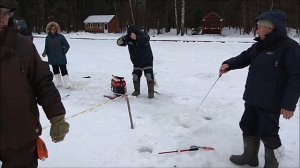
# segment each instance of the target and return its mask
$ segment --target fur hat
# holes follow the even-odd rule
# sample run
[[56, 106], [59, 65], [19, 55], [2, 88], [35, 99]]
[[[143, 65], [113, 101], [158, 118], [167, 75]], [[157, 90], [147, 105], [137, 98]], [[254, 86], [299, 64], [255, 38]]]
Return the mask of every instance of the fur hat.
[[0, 7], [6, 8], [11, 10], [9, 11], [13, 11], [16, 10], [16, 9], [18, 5], [18, 3], [14, 0], [0, 0]]
[[62, 32], [61, 31], [59, 24], [55, 22], [49, 22], [46, 27], [46, 33], [52, 32], [51, 31], [51, 30], [54, 26], [56, 29], [58, 34]]
[[270, 21], [268, 20], [258, 20], [257, 23], [257, 25], [259, 25], [270, 28], [275, 28], [274, 24]]

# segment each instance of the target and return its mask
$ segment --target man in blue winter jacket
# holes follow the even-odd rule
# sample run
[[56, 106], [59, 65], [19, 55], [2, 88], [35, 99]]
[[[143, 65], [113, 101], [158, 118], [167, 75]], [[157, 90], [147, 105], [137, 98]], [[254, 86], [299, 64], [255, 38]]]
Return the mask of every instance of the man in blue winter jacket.
[[128, 48], [130, 56], [131, 61], [133, 64], [133, 70], [132, 74], [133, 76], [134, 92], [131, 94], [134, 96], [138, 96], [140, 93], [140, 80], [143, 70], [147, 81], [148, 89], [148, 98], [154, 98], [154, 85], [153, 62], [153, 56], [150, 44], [150, 36], [133, 25], [129, 25], [128, 27], [127, 34], [124, 36], [120, 37], [117, 41], [117, 45], [122, 46], [124, 46], [128, 45]]
[[229, 160], [238, 165], [243, 165], [247, 164], [251, 166], [258, 166], [258, 153], [261, 139], [265, 147], [265, 168], [274, 167], [279, 167], [279, 158], [277, 154], [283, 154], [283, 147], [279, 135], [279, 119], [281, 114], [285, 119], [289, 119], [293, 116], [300, 93], [300, 48], [298, 43], [287, 36], [286, 25], [286, 16], [281, 10], [272, 10], [262, 13], [256, 20], [258, 37], [255, 38], [256, 42], [248, 49], [242, 52], [239, 56], [231, 58], [223, 62], [219, 70], [219, 75], [221, 76], [230, 70], [239, 69], [249, 66], [249, 70], [245, 87], [245, 91], [243, 97], [245, 101], [245, 110], [240, 122], [240, 127], [243, 133], [244, 153], [240, 155], [232, 155]]

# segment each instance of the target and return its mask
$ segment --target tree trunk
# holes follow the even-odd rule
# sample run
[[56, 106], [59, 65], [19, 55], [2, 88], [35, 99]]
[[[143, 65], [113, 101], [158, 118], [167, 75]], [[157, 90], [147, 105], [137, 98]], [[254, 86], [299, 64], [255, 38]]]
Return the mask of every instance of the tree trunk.
[[[259, 0], [257, 0], [256, 3], [256, 15], [255, 13], [256, 17], [260, 14], [260, 12], [261, 8], [260, 10], [261, 5], [261, 1]], [[255, 27], [253, 29], [253, 34], [255, 38], [256, 35], [256, 24]]]
[[116, 0], [113, 1], [114, 6], [115, 14], [117, 21], [118, 26], [119, 28], [119, 32], [121, 27], [121, 26], [119, 22], [118, 11], [117, 12]]
[[134, 24], [135, 26], [135, 21], [133, 11], [132, 1], [130, 0], [129, 1], [130, 8], [131, 14], [132, 24]]
[[181, 35], [182, 37], [185, 33], [184, 29], [185, 19], [185, 0], [182, 0], [181, 13]]
[[170, 12], [169, 4], [169, 0], [167, 0], [166, 10], [167, 12], [167, 18], [166, 22], [167, 20], [166, 27], [166, 32], [170, 32], [170, 19], [169, 10]]
[[242, 14], [241, 15], [241, 20], [240, 33], [241, 35], [244, 34], [244, 30], [246, 25], [246, 4], [245, 0], [242, 0], [241, 9]]
[[41, 14], [39, 14], [43, 17], [39, 17], [38, 20], [42, 21], [40, 22], [40, 26], [38, 26], [37, 33], [40, 34], [41, 32], [41, 31], [43, 32], [44, 30], [45, 32], [44, 25], [48, 23], [45, 23], [45, 19], [46, 21], [45, 16], [46, 16], [45, 13], [45, 7], [44, 0], [40, 0], [40, 4], [39, 5], [41, 12]]
[[157, 22], [157, 35], [161, 34], [160, 33], [160, 19], [158, 17]]
[[177, 36], [180, 32], [179, 30], [178, 19], [177, 6], [177, 0], [174, 0], [175, 12], [175, 20], [176, 30], [177, 34], [176, 32]]
[[273, 9], [274, 5], [274, 4], [273, 0], [271, 0], [271, 11]]
[[148, 26], [147, 21], [147, 15], [148, 17], [147, 12], [147, 0], [144, 0], [144, 32], [147, 32], [148, 27], [147, 24]]

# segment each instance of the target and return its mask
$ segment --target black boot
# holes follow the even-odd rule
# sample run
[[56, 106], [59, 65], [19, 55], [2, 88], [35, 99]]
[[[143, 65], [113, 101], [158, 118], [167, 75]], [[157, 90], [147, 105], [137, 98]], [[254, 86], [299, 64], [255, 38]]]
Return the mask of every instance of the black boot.
[[251, 166], [257, 166], [259, 165], [258, 154], [259, 149], [260, 145], [260, 139], [256, 137], [248, 137], [244, 136], [243, 138], [244, 148], [244, 153], [240, 155], [231, 155], [230, 160], [232, 162], [235, 164], [239, 165], [243, 165], [247, 164]]
[[274, 151], [273, 149], [267, 148], [265, 145], [265, 164], [264, 168], [278, 168], [279, 164], [275, 156]]
[[132, 96], [136, 96], [140, 95], [140, 81], [133, 81], [134, 87], [134, 93], [133, 91]]
[[154, 80], [149, 81], [147, 82], [148, 88], [148, 98], [154, 98]]

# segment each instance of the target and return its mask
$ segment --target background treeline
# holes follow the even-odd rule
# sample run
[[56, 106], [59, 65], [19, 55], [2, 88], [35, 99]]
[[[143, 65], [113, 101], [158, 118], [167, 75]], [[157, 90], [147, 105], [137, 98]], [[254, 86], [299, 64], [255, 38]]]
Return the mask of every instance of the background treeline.
[[45, 27], [49, 21], [54, 21], [58, 22], [63, 30], [69, 32], [74, 31], [76, 32], [84, 29], [83, 21], [90, 15], [116, 15], [119, 22], [120, 28], [124, 28], [128, 24], [134, 23], [146, 30], [151, 29], [163, 30], [167, 32], [172, 28], [177, 28], [177, 33], [183, 34], [188, 29], [196, 29], [201, 27], [201, 18], [207, 14], [213, 11], [225, 19], [225, 26], [240, 29], [242, 33], [249, 33], [254, 27], [254, 20], [261, 12], [276, 8], [280, 9], [286, 12], [288, 17], [288, 27], [299, 30], [300, 26], [300, 4], [299, 0], [18, 0], [19, 7], [16, 15], [17, 19], [25, 19], [30, 29], [35, 32], [39, 33], [45, 31]]

